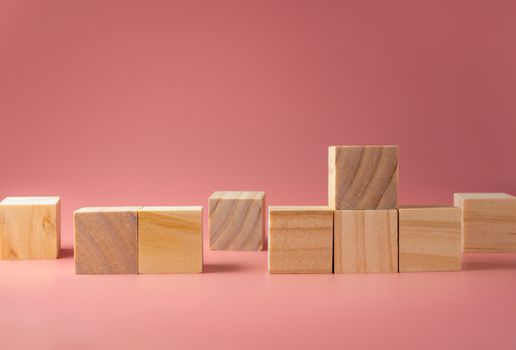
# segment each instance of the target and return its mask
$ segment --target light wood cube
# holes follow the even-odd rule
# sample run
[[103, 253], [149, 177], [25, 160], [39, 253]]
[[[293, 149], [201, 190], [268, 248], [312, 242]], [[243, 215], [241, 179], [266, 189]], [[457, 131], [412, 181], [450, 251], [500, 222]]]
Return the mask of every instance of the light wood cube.
[[398, 272], [398, 212], [395, 208], [388, 210], [335, 210], [334, 215], [334, 273], [362, 273], [371, 272], [375, 273], [386, 272]]
[[399, 272], [435, 271], [456, 271], [461, 269], [462, 252], [461, 245], [462, 241], [461, 234], [461, 213], [460, 208], [454, 207], [404, 207], [399, 209]]
[[516, 252], [516, 197], [503, 193], [456, 193], [454, 196], [454, 205], [462, 208], [463, 248], [465, 252], [492, 253], [507, 253]]
[[146, 274], [181, 273], [201, 273], [203, 268], [202, 223], [202, 207], [144, 207], [138, 211], [138, 244], [139, 272]]
[[333, 227], [333, 211], [327, 207], [285, 207], [271, 206], [269, 210], [269, 273], [332, 273]]
[[254, 251], [263, 249], [265, 238], [265, 193], [245, 191], [238, 192], [232, 191], [219, 191], [212, 194], [209, 199], [209, 217], [210, 249], [215, 250], [233, 250]]
[[331, 146], [329, 150], [329, 180], [328, 185], [329, 207], [337, 210], [354, 209], [393, 209], [397, 207], [398, 201], [398, 146]]
[[60, 197], [6, 197], [0, 204], [0, 259], [54, 259], [58, 257], [60, 249]]
[[138, 207], [98, 207], [96, 208], [83, 208], [74, 212], [74, 236], [75, 266], [77, 274], [138, 274], [137, 229], [137, 215]]

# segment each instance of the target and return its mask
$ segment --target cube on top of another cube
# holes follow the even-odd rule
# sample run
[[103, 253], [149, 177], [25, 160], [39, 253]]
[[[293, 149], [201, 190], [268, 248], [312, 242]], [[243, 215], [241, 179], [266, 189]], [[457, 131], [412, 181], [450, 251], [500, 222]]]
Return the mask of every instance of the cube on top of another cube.
[[329, 177], [328, 188], [329, 206], [334, 209], [395, 209], [398, 204], [398, 146], [330, 146], [329, 151]]
[[436, 271], [457, 271], [461, 269], [462, 252], [461, 223], [461, 213], [460, 208], [443, 206], [413, 206], [398, 208], [399, 216], [399, 272]]
[[60, 198], [56, 196], [51, 197], [6, 197], [0, 204], [0, 259], [54, 259], [58, 257], [60, 249]]
[[138, 212], [138, 247], [139, 273], [153, 274], [170, 273], [201, 273], [203, 268], [203, 251], [202, 206], [173, 206], [171, 207], [143, 207]]
[[74, 212], [74, 238], [75, 266], [77, 274], [138, 274], [138, 235], [137, 214], [139, 207], [93, 207], [79, 209]]
[[255, 251], [263, 249], [265, 238], [265, 192], [259, 191], [217, 191], [212, 194], [209, 199], [209, 217], [210, 249], [215, 250], [234, 250]]
[[455, 206], [462, 208], [463, 248], [465, 252], [490, 253], [507, 253], [516, 252], [516, 198], [506, 193], [454, 193], [454, 200]]
[[327, 207], [319, 206], [270, 206], [269, 211], [269, 243], [268, 256], [270, 273], [332, 273], [333, 255], [333, 210]]

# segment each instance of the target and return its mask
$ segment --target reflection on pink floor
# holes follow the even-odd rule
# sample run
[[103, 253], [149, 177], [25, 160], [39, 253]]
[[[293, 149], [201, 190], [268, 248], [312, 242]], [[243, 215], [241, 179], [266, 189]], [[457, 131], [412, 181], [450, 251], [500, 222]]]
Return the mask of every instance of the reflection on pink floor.
[[205, 252], [205, 274], [192, 275], [75, 276], [73, 265], [73, 252], [69, 248], [64, 250], [63, 258], [56, 261], [0, 261], [0, 336], [3, 349], [24, 348], [52, 349], [135, 348], [169, 348], [180, 349], [198, 347], [228, 349], [268, 349], [275, 347], [304, 349], [323, 348], [356, 349], [362, 347], [409, 349], [442, 348], [483, 348], [514, 349], [516, 345], [514, 326], [516, 322], [516, 255], [470, 254], [465, 256], [464, 271], [451, 273], [376, 274], [362, 275], [268, 275], [267, 270], [267, 252]]

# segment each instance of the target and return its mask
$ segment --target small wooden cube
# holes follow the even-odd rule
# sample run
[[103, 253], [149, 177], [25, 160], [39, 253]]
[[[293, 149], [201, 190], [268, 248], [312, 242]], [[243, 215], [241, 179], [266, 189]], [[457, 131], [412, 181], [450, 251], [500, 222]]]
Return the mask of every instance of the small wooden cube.
[[327, 207], [285, 207], [271, 206], [269, 210], [269, 273], [332, 273], [333, 227], [333, 211]]
[[144, 207], [138, 211], [138, 246], [139, 272], [145, 274], [186, 273], [201, 273], [203, 268], [202, 223], [202, 207], [196, 206], [194, 207]]
[[60, 197], [6, 197], [0, 204], [0, 259], [57, 259], [60, 249]]
[[138, 234], [137, 215], [138, 207], [99, 207], [95, 208], [83, 208], [74, 212], [74, 245], [76, 274], [138, 274], [138, 259], [137, 238]]
[[395, 208], [387, 210], [335, 210], [334, 215], [334, 272], [339, 273], [398, 272], [398, 212]]
[[490, 253], [511, 253], [516, 252], [516, 197], [503, 193], [456, 193], [454, 196], [454, 205], [462, 208], [463, 248], [465, 252]]
[[329, 150], [329, 180], [328, 185], [329, 207], [337, 210], [356, 209], [395, 209], [398, 204], [398, 146], [331, 146]]
[[232, 250], [253, 251], [262, 250], [265, 239], [265, 193], [245, 191], [238, 192], [232, 191], [219, 191], [212, 194], [209, 199], [209, 217], [210, 249], [215, 250]]
[[454, 207], [404, 207], [399, 209], [399, 272], [435, 271], [456, 271], [461, 269], [462, 252], [461, 247], [462, 240], [461, 235], [461, 213], [460, 208]]

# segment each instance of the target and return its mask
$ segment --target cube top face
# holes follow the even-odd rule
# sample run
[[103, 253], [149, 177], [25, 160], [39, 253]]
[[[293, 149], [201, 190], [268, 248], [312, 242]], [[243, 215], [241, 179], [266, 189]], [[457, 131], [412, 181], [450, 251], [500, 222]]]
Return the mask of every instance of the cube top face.
[[126, 206], [127, 207], [121, 206], [123, 207], [89, 207], [81, 208], [75, 211], [74, 214], [79, 213], [116, 213], [133, 212], [137, 211], [142, 208], [140, 207]]
[[262, 250], [265, 237], [265, 196], [264, 192], [216, 192], [209, 198], [209, 217], [210, 249], [215, 250], [234, 250], [253, 251]]
[[9, 197], [0, 203], [0, 259], [54, 259], [58, 257], [60, 248], [60, 202], [59, 197], [44, 198], [40, 197]]
[[261, 191], [216, 191], [209, 197], [210, 201], [212, 199], [218, 200], [223, 199], [246, 199], [263, 200], [265, 196], [265, 192]]
[[139, 272], [156, 274], [165, 273], [197, 273], [202, 272], [203, 263], [202, 248], [202, 207], [145, 207], [138, 211], [138, 246]]
[[462, 247], [461, 222], [461, 209], [456, 207], [413, 207], [399, 209], [399, 272], [435, 271], [457, 271], [461, 269]]
[[395, 208], [387, 210], [336, 210], [334, 214], [334, 273], [367, 273], [398, 272], [398, 212]]
[[144, 207], [143, 207], [138, 210], [140, 212], [153, 212], [174, 213], [202, 213], [203, 206], [148, 206]]
[[333, 255], [333, 211], [323, 207], [319, 209], [312, 207], [269, 207], [269, 273], [332, 273]]
[[269, 206], [269, 212], [279, 212], [296, 213], [309, 212], [307, 213], [314, 212], [332, 212], [333, 214], [333, 209], [332, 209], [327, 206]]
[[455, 193], [454, 196], [454, 200], [458, 200], [461, 201], [467, 199], [499, 199], [516, 198], [506, 193]]
[[490, 253], [509, 253], [516, 252], [516, 198], [506, 194], [486, 194], [476, 195], [468, 194], [465, 196], [462, 194], [455, 194], [455, 201], [459, 203], [462, 208], [462, 225], [464, 244], [463, 248], [465, 252]]
[[329, 150], [329, 172], [328, 191], [329, 207], [339, 210], [354, 209], [395, 209], [398, 204], [398, 146], [331, 146]]
[[74, 245], [76, 274], [138, 274], [137, 241], [137, 208], [133, 207], [117, 208], [87, 208], [74, 211]]
[[0, 202], [0, 204], [7, 205], [57, 205], [60, 201], [60, 197], [54, 196], [49, 197], [7, 197]]

